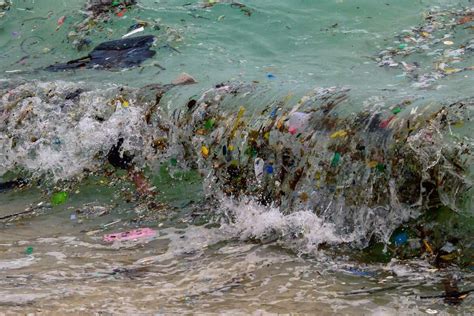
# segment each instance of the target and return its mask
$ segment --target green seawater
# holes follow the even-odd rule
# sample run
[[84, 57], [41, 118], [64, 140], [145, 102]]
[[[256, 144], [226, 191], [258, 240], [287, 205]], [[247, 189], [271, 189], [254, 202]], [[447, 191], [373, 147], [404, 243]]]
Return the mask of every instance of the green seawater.
[[[228, 3], [221, 3], [209, 8], [200, 8], [201, 1], [157, 1], [141, 0], [138, 8], [129, 11], [121, 18], [115, 16], [109, 22], [92, 29], [87, 37], [92, 41], [90, 49], [102, 41], [120, 38], [136, 20], [157, 21], [161, 30], [146, 29], [137, 35], [154, 34], [159, 38], [158, 46], [169, 43], [181, 53], [162, 47], [152, 61], [146, 62], [142, 68], [127, 71], [109, 72], [86, 71], [54, 74], [32, 71], [56, 62], [63, 62], [83, 56], [87, 50], [78, 53], [67, 36], [71, 31], [71, 26], [83, 19], [80, 13], [83, 1], [16, 1], [8, 14], [2, 19], [0, 45], [1, 71], [21, 70], [27, 72], [17, 76], [46, 80], [58, 79], [77, 81], [111, 82], [139, 86], [150, 83], [168, 83], [181, 72], [186, 72], [194, 76], [199, 82], [196, 90], [221, 82], [234, 80], [272, 82], [277, 89], [283, 87], [289, 91], [305, 91], [316, 86], [349, 86], [364, 97], [377, 94], [383, 89], [392, 89], [412, 94], [406, 79], [400, 72], [396, 73], [379, 68], [370, 58], [377, 52], [388, 46], [398, 46], [393, 36], [422, 22], [424, 14], [431, 8], [442, 7], [459, 7], [468, 1], [311, 1], [242, 1], [253, 11], [250, 17]], [[443, 97], [469, 93], [472, 86], [472, 73], [448, 79], [440, 90], [421, 93]], [[62, 16], [67, 16], [64, 24], [56, 32], [57, 20]], [[156, 63], [160, 64], [166, 71], [152, 65]], [[273, 74], [275, 79], [268, 79], [267, 74]], [[25, 61], [18, 63], [24, 56], [29, 56]]]

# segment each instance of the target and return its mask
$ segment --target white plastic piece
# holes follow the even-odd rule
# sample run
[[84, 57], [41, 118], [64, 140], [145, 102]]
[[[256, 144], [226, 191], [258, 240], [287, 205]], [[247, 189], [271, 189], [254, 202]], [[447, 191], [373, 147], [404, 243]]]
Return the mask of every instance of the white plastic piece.
[[141, 27], [136, 29], [122, 36], [122, 40], [124, 38], [126, 38], [137, 33], [144, 31], [144, 27], [143, 26]]
[[263, 176], [264, 164], [264, 160], [261, 158], [259, 158], [257, 157], [254, 162], [254, 165], [255, 175], [258, 182], [261, 182]]

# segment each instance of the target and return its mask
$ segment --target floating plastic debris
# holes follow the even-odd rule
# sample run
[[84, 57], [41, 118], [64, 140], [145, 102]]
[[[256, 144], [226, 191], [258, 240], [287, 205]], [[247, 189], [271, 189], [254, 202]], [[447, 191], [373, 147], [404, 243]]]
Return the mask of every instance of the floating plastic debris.
[[25, 254], [30, 255], [32, 255], [34, 250], [32, 246], [30, 246], [26, 248], [25, 253]]
[[69, 61], [67, 63], [61, 64], [61, 63], [48, 66], [44, 69], [52, 72], [71, 70], [81, 68], [108, 69], [115, 69], [139, 66], [145, 60], [154, 56], [157, 53], [150, 48], [155, 40], [155, 37], [151, 35], [145, 35], [147, 36], [134, 37], [111, 41], [102, 43], [93, 49], [89, 55], [81, 58]]
[[143, 26], [141, 27], [140, 27], [131, 31], [128, 33], [122, 36], [122, 39], [129, 37], [136, 34], [144, 31], [145, 30]]
[[52, 195], [51, 200], [52, 205], [56, 206], [59, 205], [63, 204], [67, 201], [68, 197], [68, 193], [63, 191], [64, 192], [58, 192]]
[[139, 228], [141, 229], [137, 229], [125, 232], [119, 233], [108, 234], [103, 236], [103, 240], [108, 243], [135, 240], [139, 239], [152, 238], [156, 236], [156, 231], [150, 228]]

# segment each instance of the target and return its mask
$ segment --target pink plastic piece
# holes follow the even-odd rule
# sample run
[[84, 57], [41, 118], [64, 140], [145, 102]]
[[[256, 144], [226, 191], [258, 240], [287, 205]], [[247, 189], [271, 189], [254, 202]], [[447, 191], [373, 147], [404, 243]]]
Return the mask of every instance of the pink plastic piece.
[[103, 240], [106, 242], [123, 241], [133, 240], [137, 239], [154, 237], [156, 235], [156, 231], [150, 228], [139, 228], [141, 229], [137, 229], [125, 232], [119, 233], [108, 234], [103, 236]]
[[381, 128], [387, 128], [390, 123], [393, 119], [395, 119], [396, 116], [394, 115], [385, 120], [380, 123], [379, 126]]
[[301, 112], [295, 112], [290, 115], [290, 116], [288, 120], [288, 130], [291, 135], [295, 135], [295, 134], [304, 132], [309, 122], [310, 116], [310, 114]]

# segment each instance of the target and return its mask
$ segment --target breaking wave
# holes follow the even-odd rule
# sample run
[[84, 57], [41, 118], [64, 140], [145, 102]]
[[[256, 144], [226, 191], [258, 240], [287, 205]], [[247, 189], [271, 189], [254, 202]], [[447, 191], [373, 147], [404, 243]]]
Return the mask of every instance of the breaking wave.
[[[222, 84], [205, 92], [201, 97], [190, 98], [186, 104], [173, 104], [173, 85], [150, 85], [139, 89], [113, 85], [97, 89], [84, 83], [19, 81], [1, 81], [0, 174], [12, 174], [45, 183], [75, 182], [94, 172], [100, 172], [108, 162], [109, 151], [122, 139], [120, 155], [132, 158], [134, 168], [155, 171], [163, 164], [171, 164], [173, 169], [197, 169], [202, 173], [206, 196], [224, 201], [217, 212], [228, 210], [230, 221], [226, 224], [228, 229], [237, 229], [242, 239], [282, 240], [299, 243], [299, 251], [314, 249], [323, 244], [349, 243], [359, 247], [366, 247], [372, 238], [388, 243], [392, 232], [401, 225], [432, 209], [447, 206], [459, 212], [468, 212], [472, 202], [469, 194], [472, 178], [469, 168], [472, 163], [472, 139], [468, 132], [474, 100], [465, 99], [445, 104], [413, 99], [405, 99], [390, 103], [378, 97], [365, 100], [363, 109], [352, 113], [350, 90], [345, 88], [319, 88], [298, 99], [290, 95], [271, 98], [261, 96], [269, 93], [249, 84]], [[167, 98], [174, 111], [166, 111], [162, 98]]]

